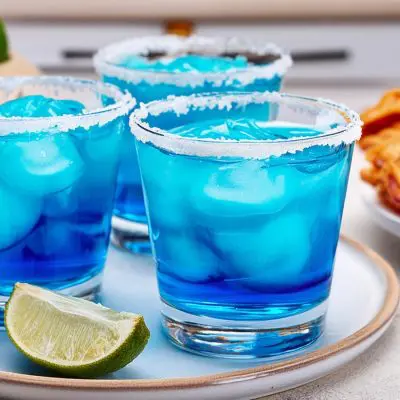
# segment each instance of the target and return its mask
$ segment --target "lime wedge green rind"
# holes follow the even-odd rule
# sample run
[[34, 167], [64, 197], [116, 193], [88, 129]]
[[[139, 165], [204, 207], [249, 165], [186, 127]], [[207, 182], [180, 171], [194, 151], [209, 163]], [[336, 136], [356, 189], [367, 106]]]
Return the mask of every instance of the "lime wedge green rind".
[[[66, 376], [82, 378], [93, 378], [117, 371], [132, 361], [143, 351], [150, 337], [150, 333], [144, 321], [143, 316], [129, 313], [120, 313], [85, 300], [67, 297], [33, 286], [24, 284], [17, 284], [5, 308], [5, 325], [9, 337], [19, 351], [36, 363]], [[108, 347], [116, 340], [116, 345], [93, 359], [87, 356], [84, 360], [80, 358], [87, 347], [96, 349], [98, 338], [99, 348]], [[66, 360], [62, 357], [58, 358], [56, 349], [71, 350], [71, 354], [78, 354], [78, 359]], [[83, 342], [91, 344], [83, 349], [76, 345]], [[101, 336], [103, 327], [106, 334], [111, 335], [111, 340], [107, 341], [107, 336]], [[43, 346], [47, 350], [51, 347], [50, 355], [40, 351]], [[60, 330], [57, 321], [62, 323], [63, 329]], [[80, 340], [86, 335], [87, 340]]]
[[0, 21], [0, 63], [3, 62], [7, 61], [9, 59], [8, 48], [8, 42], [5, 28], [4, 23], [1, 19]]

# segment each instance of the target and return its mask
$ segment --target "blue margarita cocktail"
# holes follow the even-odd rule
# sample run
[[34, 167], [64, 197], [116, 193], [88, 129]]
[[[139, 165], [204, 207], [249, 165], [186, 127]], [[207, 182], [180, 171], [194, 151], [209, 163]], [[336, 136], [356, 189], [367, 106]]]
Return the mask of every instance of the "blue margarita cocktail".
[[359, 116], [343, 106], [326, 101], [266, 92], [197, 95], [172, 98], [143, 105], [131, 115], [131, 127], [137, 140], [138, 158], [142, 177], [161, 298], [164, 328], [173, 342], [189, 350], [206, 354], [233, 357], [254, 357], [273, 356], [300, 349], [316, 340], [322, 334], [354, 142], [361, 133]]
[[121, 137], [128, 124], [128, 114], [135, 105], [130, 95], [124, 95], [116, 88], [99, 82], [56, 77], [36, 77], [32, 78], [0, 78], [0, 165], [0, 326], [2, 319], [2, 309], [16, 282], [26, 282], [61, 291], [70, 295], [90, 297], [98, 289], [108, 247]]
[[[280, 89], [283, 76], [291, 64], [291, 58], [274, 45], [262, 43], [258, 44], [244, 40], [200, 37], [181, 38], [176, 36], [159, 36], [139, 38], [115, 44], [103, 49], [95, 56], [94, 63], [97, 71], [104, 81], [114, 84], [129, 91], [140, 103], [165, 98], [170, 95], [186, 95], [210, 91], [223, 92], [237, 90], [262, 91], [276, 91]], [[143, 195], [133, 136], [125, 131], [118, 181], [113, 223], [115, 243], [135, 251], [144, 251], [149, 248]], [[133, 221], [137, 224], [130, 224], [126, 221]]]

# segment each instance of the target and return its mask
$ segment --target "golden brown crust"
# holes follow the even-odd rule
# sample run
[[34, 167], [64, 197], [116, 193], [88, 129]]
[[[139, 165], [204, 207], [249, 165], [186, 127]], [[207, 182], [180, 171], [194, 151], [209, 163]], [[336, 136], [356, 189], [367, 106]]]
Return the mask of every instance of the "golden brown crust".
[[393, 89], [384, 95], [377, 105], [365, 111], [361, 116], [364, 122], [363, 132], [363, 136], [360, 141], [360, 146], [365, 152], [366, 159], [370, 162], [370, 166], [361, 170], [361, 178], [365, 181], [377, 188], [378, 195], [382, 202], [394, 211], [400, 214], [400, 89]]
[[400, 140], [400, 121], [388, 128], [383, 129], [377, 133], [372, 135], [363, 135], [359, 142], [360, 147], [364, 150], [368, 149], [368, 148], [387, 140], [391, 140], [397, 137], [399, 138], [396, 140]]
[[361, 114], [361, 118], [364, 122], [363, 129], [363, 136], [375, 134], [386, 128], [390, 127], [396, 124], [400, 123], [400, 87], [386, 92], [379, 102], [375, 106], [368, 109]]

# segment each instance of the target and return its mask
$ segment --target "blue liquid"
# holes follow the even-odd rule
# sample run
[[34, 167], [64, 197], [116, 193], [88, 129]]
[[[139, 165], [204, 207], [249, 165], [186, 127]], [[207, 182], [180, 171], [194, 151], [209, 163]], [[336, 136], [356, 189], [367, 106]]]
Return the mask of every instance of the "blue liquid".
[[185, 55], [174, 58], [165, 57], [153, 60], [149, 60], [141, 56], [129, 55], [122, 60], [118, 65], [126, 68], [159, 72], [202, 72], [206, 73], [211, 72], [215, 73], [227, 71], [233, 69], [243, 69], [253, 65], [243, 56], [238, 56], [233, 58], [213, 56], [195, 55]]
[[[84, 282], [97, 275], [103, 268], [108, 244], [119, 147], [120, 120], [116, 120], [100, 128], [79, 129], [65, 133], [29, 133], [29, 122], [26, 134], [11, 134], [0, 138], [0, 297], [9, 295], [15, 282], [27, 282], [55, 289], [63, 289]], [[56, 100], [40, 96], [28, 96], [0, 105], [0, 116], [56, 116], [68, 114], [78, 114], [85, 108], [82, 104], [72, 100]]]
[[[240, 91], [278, 91], [281, 86], [281, 77], [276, 75], [269, 79], [257, 79], [250, 84], [244, 86], [240, 81], [226, 82], [220, 86], [216, 86], [210, 82], [197, 86], [178, 86], [164, 83], [154, 84], [144, 81], [137, 84], [109, 76], [103, 76], [104, 81], [115, 85], [123, 90], [127, 90], [137, 99], [138, 104], [164, 98], [170, 95], [189, 95], [194, 93]], [[123, 150], [119, 172], [114, 214], [123, 218], [140, 222], [146, 221], [144, 202], [140, 176], [135, 149], [135, 139], [128, 129], [123, 135]], [[235, 58], [215, 57], [196, 55], [191, 55], [170, 59], [170, 62], [158, 61], [149, 62], [145, 58], [131, 55], [120, 62], [120, 66], [134, 70], [149, 71], [163, 73], [182, 73], [189, 72], [202, 73], [211, 72], [215, 73], [227, 71], [231, 69], [244, 70], [251, 65], [244, 56], [239, 56]]]
[[[353, 146], [316, 146], [297, 153], [261, 160], [222, 157], [210, 158], [171, 154], [139, 141], [137, 146], [143, 177], [145, 194], [149, 212], [149, 222], [158, 270], [159, 288], [163, 301], [178, 309], [195, 315], [232, 320], [266, 320], [286, 317], [312, 309], [327, 299], [329, 293], [332, 273]], [[170, 130], [180, 136], [216, 138], [227, 137], [238, 140], [272, 139], [315, 135], [320, 132], [303, 126], [272, 126], [253, 119], [238, 119], [205, 121]]]

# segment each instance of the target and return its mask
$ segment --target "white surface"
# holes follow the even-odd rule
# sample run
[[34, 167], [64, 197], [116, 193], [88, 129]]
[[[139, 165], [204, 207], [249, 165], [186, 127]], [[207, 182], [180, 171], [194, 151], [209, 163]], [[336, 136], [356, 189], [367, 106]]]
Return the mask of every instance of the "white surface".
[[[113, 375], [117, 379], [129, 379], [188, 378], [233, 371], [265, 365], [265, 361], [240, 361], [205, 358], [178, 350], [166, 341], [160, 330], [159, 305], [155, 275], [150, 258], [135, 256], [111, 248], [108, 263], [111, 268], [106, 269], [102, 302], [109, 307], [142, 313], [152, 334], [149, 344], [141, 356], [133, 363]], [[345, 242], [341, 242], [338, 248], [335, 272], [326, 324], [326, 330], [320, 341], [308, 351], [335, 345], [365, 326], [373, 319], [382, 307], [386, 293], [387, 283], [385, 275], [367, 255]], [[371, 336], [350, 348], [309, 364], [300, 365], [296, 368], [268, 374], [261, 373], [245, 378], [226, 378], [213, 385], [204, 387], [158, 390], [150, 387], [146, 390], [122, 389], [112, 392], [112, 399], [159, 400], [179, 399], [208, 400], [220, 399], [233, 400], [251, 399], [264, 395], [274, 393], [309, 382], [336, 370], [368, 348], [387, 329], [387, 324]], [[79, 389], [79, 382], [72, 388], [61, 390], [56, 395], [53, 389], [39, 388], [34, 386], [26, 387], [2, 383], [0, 375], [0, 394], [17, 399], [34, 400], [66, 400], [74, 396], [80, 399], [108, 400], [110, 395], [99, 389]], [[13, 347], [2, 332], [0, 337], [1, 349], [0, 370], [35, 373], [42, 374], [46, 372], [26, 361]]]
[[371, 216], [382, 228], [396, 236], [400, 237], [400, 216], [381, 204], [378, 197], [375, 189], [369, 185], [365, 184], [366, 185], [362, 185], [362, 195], [365, 203], [371, 213]]

